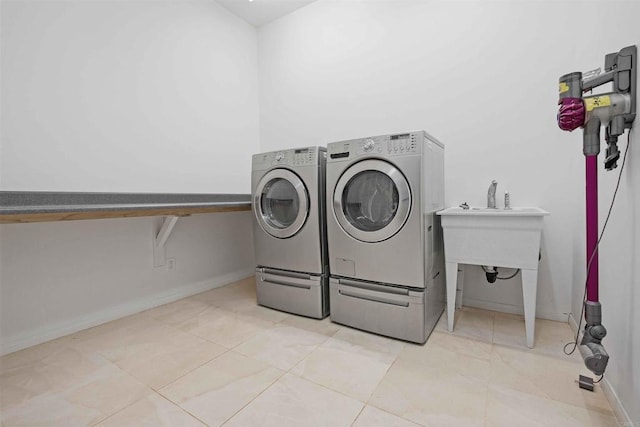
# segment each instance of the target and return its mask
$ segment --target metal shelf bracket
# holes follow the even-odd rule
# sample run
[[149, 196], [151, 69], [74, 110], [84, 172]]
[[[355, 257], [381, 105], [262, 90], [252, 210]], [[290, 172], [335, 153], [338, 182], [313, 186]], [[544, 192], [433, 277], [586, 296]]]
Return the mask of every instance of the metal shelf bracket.
[[169, 237], [179, 217], [177, 216], [165, 216], [161, 227], [158, 233], [154, 236], [153, 247], [153, 253], [154, 267], [160, 267], [166, 264], [165, 244]]

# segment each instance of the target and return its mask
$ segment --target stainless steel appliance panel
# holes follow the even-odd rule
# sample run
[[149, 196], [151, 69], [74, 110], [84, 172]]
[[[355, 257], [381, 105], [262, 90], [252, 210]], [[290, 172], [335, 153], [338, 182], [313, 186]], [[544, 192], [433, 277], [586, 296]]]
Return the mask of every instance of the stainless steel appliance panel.
[[444, 310], [444, 265], [442, 238], [439, 220], [434, 213], [443, 207], [443, 170], [444, 146], [424, 131], [376, 136], [332, 143], [327, 146], [327, 232], [329, 251], [331, 321], [384, 335], [419, 343], [424, 343]]
[[379, 334], [417, 343], [424, 343], [433, 327], [427, 330], [427, 323], [425, 306], [427, 291], [421, 289], [417, 290], [412, 290], [359, 281], [331, 277], [329, 283], [330, 291], [331, 321]]
[[314, 275], [264, 268], [256, 268], [256, 287], [258, 304], [268, 307], [295, 314], [316, 318], [324, 318], [329, 314], [328, 292], [328, 277], [324, 275]]
[[[327, 236], [329, 248], [329, 261], [331, 274], [341, 276], [412, 287], [424, 287], [426, 282], [424, 264], [424, 226], [422, 212], [422, 195], [419, 190], [422, 174], [422, 159], [420, 155], [400, 155], [390, 158], [382, 158], [377, 155], [352, 159], [327, 161]], [[374, 183], [370, 191], [361, 193], [361, 218], [370, 215], [371, 219], [363, 219], [359, 229], [356, 215], [349, 211], [348, 182], [344, 176], [356, 176], [363, 173], [384, 173], [384, 165], [391, 165], [394, 170], [402, 172], [400, 177], [396, 174], [390, 179], [398, 189], [398, 205], [392, 207], [396, 216], [386, 222], [382, 221], [383, 227], [367, 231], [364, 226], [366, 221], [373, 223], [372, 219], [380, 219], [387, 215], [383, 212], [370, 213], [385, 203], [376, 198], [386, 198], [387, 204], [393, 204], [395, 199], [390, 196], [391, 191], [386, 191], [386, 196], [377, 191]], [[407, 186], [402, 190], [405, 181]]]
[[328, 266], [327, 260], [324, 191], [324, 178], [326, 150], [320, 147], [311, 147], [303, 154], [297, 154], [295, 150], [258, 154], [253, 156], [252, 179], [253, 230], [256, 266], [265, 267], [316, 274], [327, 274]]

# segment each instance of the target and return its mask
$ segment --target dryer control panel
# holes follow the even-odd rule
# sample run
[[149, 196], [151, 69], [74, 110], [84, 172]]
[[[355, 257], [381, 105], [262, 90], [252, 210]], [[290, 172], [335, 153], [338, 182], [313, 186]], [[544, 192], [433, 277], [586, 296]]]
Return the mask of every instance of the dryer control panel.
[[253, 156], [253, 167], [272, 167], [281, 165], [284, 166], [297, 166], [318, 165], [318, 147], [306, 147], [304, 148], [290, 149], [258, 154]]
[[422, 144], [424, 140], [423, 132], [411, 132], [411, 133], [377, 136], [345, 141], [332, 143], [328, 145], [328, 153], [329, 161], [334, 160], [346, 159], [369, 155], [396, 156], [411, 154], [418, 154], [423, 152]]

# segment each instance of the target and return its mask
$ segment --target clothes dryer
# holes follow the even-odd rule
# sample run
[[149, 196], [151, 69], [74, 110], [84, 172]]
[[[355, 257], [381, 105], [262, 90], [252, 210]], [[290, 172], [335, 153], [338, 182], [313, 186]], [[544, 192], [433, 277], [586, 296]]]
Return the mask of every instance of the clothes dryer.
[[330, 293], [331, 321], [389, 336], [419, 343], [424, 343], [445, 307], [443, 240], [439, 217], [435, 213], [444, 207], [444, 145], [423, 131], [377, 136], [328, 144], [327, 177], [327, 226], [330, 272]]
[[257, 302], [261, 305], [300, 315], [317, 318], [325, 318], [329, 313], [328, 292], [328, 270], [326, 236], [325, 179], [326, 149], [322, 147], [306, 147], [258, 154], [252, 157], [252, 190], [253, 230], [255, 253]]

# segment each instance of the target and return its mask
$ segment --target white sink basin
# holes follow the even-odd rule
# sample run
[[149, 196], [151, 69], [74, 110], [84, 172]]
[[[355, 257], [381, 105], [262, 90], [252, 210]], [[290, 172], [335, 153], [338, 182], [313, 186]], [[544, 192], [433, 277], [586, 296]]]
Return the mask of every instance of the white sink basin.
[[537, 268], [538, 256], [543, 217], [550, 213], [536, 207], [517, 207], [509, 210], [501, 209], [477, 208], [463, 209], [459, 207], [453, 207], [437, 212], [441, 217], [445, 243], [445, 256], [448, 262], [456, 261], [461, 263], [520, 268]]
[[510, 209], [499, 209], [472, 207], [468, 209], [464, 209], [460, 207], [452, 207], [437, 213], [440, 215], [463, 215], [467, 216], [469, 215], [473, 216], [477, 215], [486, 216], [542, 216], [549, 215], [549, 212], [548, 212], [536, 207], [518, 207]]
[[534, 347], [535, 315], [537, 284], [537, 275], [543, 217], [550, 213], [536, 207], [518, 207], [511, 209], [470, 208], [452, 207], [436, 213], [441, 217], [444, 237], [446, 274], [448, 329], [453, 332], [454, 321], [457, 272], [458, 264], [472, 264], [490, 266], [517, 268], [521, 269], [527, 347]]

